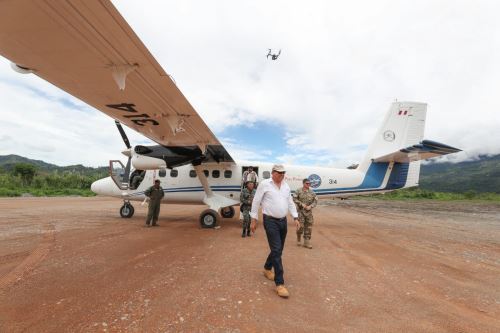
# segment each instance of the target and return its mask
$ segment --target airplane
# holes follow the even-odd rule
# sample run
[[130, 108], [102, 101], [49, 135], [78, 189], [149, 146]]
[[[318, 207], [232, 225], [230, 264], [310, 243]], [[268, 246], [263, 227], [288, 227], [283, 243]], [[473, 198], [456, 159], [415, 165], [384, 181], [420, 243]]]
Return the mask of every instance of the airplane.
[[[119, 211], [122, 217], [129, 218], [135, 213], [131, 201], [144, 201], [144, 191], [158, 178], [165, 192], [164, 203], [193, 204], [209, 206], [199, 214], [201, 227], [214, 228], [220, 219], [234, 217], [242, 185], [242, 172], [251, 165], [261, 180], [270, 177], [272, 164], [247, 161], [235, 161], [211, 131], [178, 88], [175, 82], [162, 68], [110, 1], [104, 0], [56, 1], [2, 0], [0, 4], [0, 54], [11, 61], [13, 70], [25, 74], [32, 73], [49, 82], [114, 119], [126, 147], [123, 153], [128, 157], [127, 164], [114, 160], [109, 162], [110, 176], [92, 183], [91, 189], [97, 194], [120, 198], [124, 202]], [[423, 138], [427, 108], [426, 103], [410, 102], [393, 102], [386, 113], [365, 157], [357, 167], [338, 169], [322, 167], [286, 165], [286, 180], [293, 191], [301, 188], [303, 178], [308, 178], [319, 198], [349, 197], [353, 195], [381, 193], [418, 186], [421, 160], [458, 152], [459, 149]], [[156, 145], [131, 145], [121, 125], [125, 125], [157, 143]], [[139, 182], [134, 179], [141, 170], [142, 174]]]

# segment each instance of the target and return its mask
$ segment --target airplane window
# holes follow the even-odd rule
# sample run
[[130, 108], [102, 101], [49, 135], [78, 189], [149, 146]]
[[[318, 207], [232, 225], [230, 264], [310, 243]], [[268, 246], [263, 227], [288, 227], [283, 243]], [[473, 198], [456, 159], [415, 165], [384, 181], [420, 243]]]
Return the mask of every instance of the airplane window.
[[209, 171], [207, 170], [203, 170], [204, 173], [207, 178], [209, 175]]
[[212, 177], [215, 178], [219, 178], [220, 176], [220, 171], [218, 170], [213, 170], [212, 173]]
[[178, 175], [178, 170], [176, 170], [172, 169], [170, 172], [170, 176], [173, 177], [177, 177]]
[[265, 179], [269, 179], [270, 177], [270, 172], [268, 171], [264, 171], [263, 174], [263, 178]]
[[191, 178], [195, 178], [196, 176], [196, 171], [194, 170], [190, 170], [189, 175]]
[[225, 170], [224, 173], [224, 178], [231, 178], [232, 176], [232, 171], [230, 170]]

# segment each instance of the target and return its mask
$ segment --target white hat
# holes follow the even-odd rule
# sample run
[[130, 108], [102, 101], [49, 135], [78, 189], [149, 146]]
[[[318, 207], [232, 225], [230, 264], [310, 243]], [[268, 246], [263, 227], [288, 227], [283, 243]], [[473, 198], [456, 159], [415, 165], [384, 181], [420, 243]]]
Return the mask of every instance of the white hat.
[[281, 172], [285, 172], [285, 169], [283, 165], [281, 164], [275, 164], [274, 166], [273, 164], [272, 171]]

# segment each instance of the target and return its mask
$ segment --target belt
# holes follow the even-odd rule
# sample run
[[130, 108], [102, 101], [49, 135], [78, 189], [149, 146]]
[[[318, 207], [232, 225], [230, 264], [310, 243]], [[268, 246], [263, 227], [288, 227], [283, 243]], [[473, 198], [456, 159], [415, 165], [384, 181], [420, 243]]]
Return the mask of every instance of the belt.
[[276, 220], [281, 220], [286, 219], [286, 215], [285, 217], [277, 218], [269, 215], [263, 214], [263, 217], [266, 218]]

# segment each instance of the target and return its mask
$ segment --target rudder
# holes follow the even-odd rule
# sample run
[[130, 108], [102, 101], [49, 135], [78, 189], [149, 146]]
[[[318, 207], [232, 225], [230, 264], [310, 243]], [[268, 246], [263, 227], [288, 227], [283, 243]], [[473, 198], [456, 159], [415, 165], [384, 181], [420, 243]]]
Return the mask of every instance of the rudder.
[[[359, 171], [366, 172], [373, 158], [385, 155], [409, 146], [420, 143], [423, 139], [424, 133], [427, 105], [426, 103], [412, 102], [395, 102], [391, 104], [383, 122], [370, 146], [364, 159], [358, 168]], [[410, 164], [407, 181], [405, 188], [409, 185], [411, 177], [411, 183], [418, 183], [419, 164], [414, 166], [415, 162]]]

